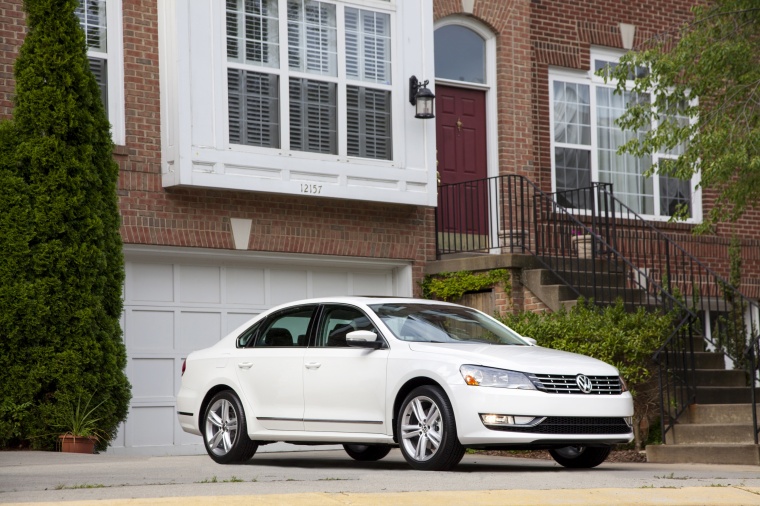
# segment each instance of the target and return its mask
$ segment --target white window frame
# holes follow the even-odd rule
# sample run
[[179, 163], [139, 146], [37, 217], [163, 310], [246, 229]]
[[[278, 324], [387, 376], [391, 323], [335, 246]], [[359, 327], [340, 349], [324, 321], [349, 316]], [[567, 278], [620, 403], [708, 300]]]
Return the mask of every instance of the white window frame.
[[107, 48], [106, 52], [99, 51], [88, 48], [87, 54], [88, 58], [104, 59], [107, 63], [107, 90], [108, 98], [107, 111], [108, 119], [111, 124], [111, 133], [114, 144], [122, 146], [126, 145], [125, 110], [124, 75], [122, 0], [105, 0], [106, 6], [106, 42]]
[[[573, 148], [579, 146], [555, 142], [554, 85], [556, 81], [582, 84], [589, 87], [591, 142], [589, 146], [590, 151], [591, 177], [591, 182], [599, 182], [598, 133], [596, 88], [615, 88], [614, 84], [605, 83], [603, 78], [595, 75], [594, 69], [594, 60], [617, 61], [626, 53], [606, 48], [592, 48], [589, 61], [591, 68], [587, 71], [579, 71], [556, 67], [550, 67], [548, 77], [549, 99], [550, 145], [552, 191], [557, 192], [556, 177], [555, 149], [565, 147]], [[701, 189], [697, 188], [699, 177], [696, 173], [691, 179], [691, 217], [682, 222], [695, 224], [703, 222]], [[654, 205], [653, 214], [637, 213], [647, 220], [667, 222], [672, 217], [660, 215], [660, 191], [659, 174], [652, 175]], [[656, 153], [652, 155], [652, 165], [662, 158], [675, 158], [665, 153]], [[571, 210], [579, 214], [586, 214], [585, 210]]]
[[[267, 155], [287, 156], [293, 159], [353, 162], [369, 165], [394, 167], [399, 165], [404, 151], [402, 132], [405, 109], [400, 90], [406, 88], [398, 85], [404, 78], [401, 74], [401, 67], [396, 47], [398, 45], [396, 27], [396, 0], [318, 0], [323, 3], [336, 5], [338, 76], [331, 76], [298, 71], [289, 69], [287, 47], [287, 0], [278, 0], [279, 24], [279, 67], [268, 67], [227, 61], [226, 44], [226, 3], [220, 0], [217, 12], [220, 20], [219, 46], [223, 52], [220, 56], [222, 63], [221, 111], [223, 110], [223, 144], [225, 149], [238, 152]], [[228, 105], [229, 101], [227, 72], [229, 68], [239, 69], [279, 76], [280, 148], [273, 148], [240, 144], [230, 142]], [[290, 150], [289, 81], [290, 77], [337, 83], [337, 105], [338, 154], [331, 154]], [[345, 55], [345, 11], [346, 7], [374, 11], [389, 15], [391, 66], [391, 84], [384, 84], [347, 78]], [[347, 85], [390, 91], [391, 115], [391, 160], [352, 156], [348, 156], [347, 109]]]

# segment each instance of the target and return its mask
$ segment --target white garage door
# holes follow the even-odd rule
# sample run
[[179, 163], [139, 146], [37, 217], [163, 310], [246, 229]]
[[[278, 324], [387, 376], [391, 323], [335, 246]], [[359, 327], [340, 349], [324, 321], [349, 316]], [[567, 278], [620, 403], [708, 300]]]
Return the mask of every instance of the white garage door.
[[210, 346], [250, 318], [275, 305], [298, 299], [334, 295], [412, 295], [410, 263], [319, 256], [258, 254], [247, 252], [127, 246], [125, 250], [126, 268], [124, 312], [122, 323], [128, 358], [127, 374], [132, 385], [132, 399], [129, 414], [109, 452], [164, 455], [203, 452], [200, 437], [184, 433], [177, 422], [175, 396], [179, 389], [182, 361], [190, 351]]

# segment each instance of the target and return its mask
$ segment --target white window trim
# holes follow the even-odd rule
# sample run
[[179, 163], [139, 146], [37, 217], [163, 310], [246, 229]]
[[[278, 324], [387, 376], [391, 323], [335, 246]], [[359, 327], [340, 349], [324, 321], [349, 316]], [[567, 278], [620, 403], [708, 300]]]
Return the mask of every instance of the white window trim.
[[[214, 24], [219, 27], [218, 42], [222, 52], [220, 56], [220, 91], [218, 108], [223, 136], [222, 142], [224, 149], [244, 153], [274, 156], [286, 156], [294, 160], [315, 161], [351, 162], [364, 165], [383, 167], [396, 167], [401, 165], [404, 151], [403, 122], [405, 90], [397, 48], [396, 8], [394, 0], [354, 0], [350, 1], [318, 0], [323, 3], [336, 5], [336, 14], [338, 61], [338, 77], [303, 72], [286, 68], [288, 64], [287, 43], [287, 9], [283, 8], [288, 0], [279, 0], [279, 67], [266, 67], [227, 61], [226, 46], [226, 4], [222, 1], [214, 2], [214, 13], [219, 22]], [[279, 76], [280, 130], [280, 148], [272, 148], [230, 143], [228, 103], [229, 104], [227, 73], [229, 67]], [[337, 83], [337, 102], [338, 154], [308, 152], [289, 149], [290, 139], [290, 127], [289, 114], [282, 114], [290, 109], [288, 81], [283, 76]], [[389, 15], [391, 46], [391, 85], [347, 79], [345, 56], [345, 7], [375, 10]], [[391, 92], [391, 150], [392, 158], [388, 160], [351, 156], [347, 154], [347, 104], [346, 87], [350, 85], [386, 90]]]
[[[556, 192], [556, 168], [554, 152], [556, 147], [575, 147], [579, 145], [568, 145], [556, 142], [554, 132], [555, 124], [554, 119], [554, 81], [570, 82], [589, 86], [591, 142], [589, 146], [591, 165], [591, 182], [599, 182], [598, 140], [597, 135], [597, 109], [595, 87], [614, 88], [612, 84], [605, 84], [603, 78], [595, 75], [593, 69], [594, 59], [604, 59], [610, 61], [617, 61], [626, 53], [603, 48], [592, 48], [589, 61], [592, 68], [587, 71], [579, 71], [558, 67], [549, 67], [548, 78], [549, 102], [550, 142], [551, 176], [552, 192]], [[691, 179], [691, 217], [678, 222], [693, 224], [699, 224], [703, 221], [702, 206], [702, 195], [701, 188], [696, 188], [700, 178], [696, 173]], [[643, 218], [649, 221], [668, 222], [671, 217], [659, 215], [660, 199], [659, 175], [653, 173], [652, 177], [655, 214], [649, 214], [637, 213]], [[670, 156], [657, 153], [652, 155], [652, 162]], [[578, 214], [586, 214], [584, 210], [570, 210]]]
[[122, 146], [126, 145], [125, 112], [124, 74], [122, 10], [122, 0], [106, 0], [106, 34], [107, 52], [101, 52], [88, 49], [88, 57], [107, 60], [107, 68], [108, 118], [111, 125], [111, 133], [114, 144]]
[[481, 84], [454, 80], [435, 78], [436, 86], [438, 84], [470, 89], [482, 90], [486, 91], [486, 107], [487, 155], [486, 160], [488, 177], [495, 177], [499, 175], [498, 128], [498, 115], [494, 112], [498, 111], [497, 73], [496, 54], [496, 35], [484, 25], [473, 18], [457, 15], [452, 15], [436, 21], [434, 25], [434, 31], [443, 27], [453, 25], [462, 26], [471, 30], [485, 40], [485, 48], [486, 82]]

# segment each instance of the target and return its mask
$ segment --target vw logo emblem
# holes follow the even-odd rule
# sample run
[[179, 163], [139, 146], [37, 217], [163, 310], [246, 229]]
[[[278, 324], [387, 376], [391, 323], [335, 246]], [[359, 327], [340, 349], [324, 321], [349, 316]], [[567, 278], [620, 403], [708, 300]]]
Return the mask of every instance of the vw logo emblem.
[[587, 394], [591, 393], [592, 389], [592, 383], [591, 379], [586, 376], [581, 374], [576, 377], [576, 382], [579, 388], [583, 393]]

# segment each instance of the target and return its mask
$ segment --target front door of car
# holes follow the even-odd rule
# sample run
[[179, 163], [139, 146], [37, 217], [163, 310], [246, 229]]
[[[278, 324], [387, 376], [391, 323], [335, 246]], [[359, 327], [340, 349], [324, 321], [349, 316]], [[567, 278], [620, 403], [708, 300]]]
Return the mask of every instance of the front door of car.
[[238, 350], [236, 368], [240, 384], [244, 395], [253, 409], [253, 415], [259, 424], [267, 429], [276, 430], [303, 430], [304, 398], [303, 381], [304, 359], [311, 319], [317, 307], [313, 305], [289, 309], [273, 314], [262, 323], [248, 347]]
[[386, 399], [386, 373], [389, 350], [349, 347], [346, 343], [346, 334], [354, 330], [369, 330], [378, 334], [378, 339], [383, 339], [367, 316], [356, 307], [344, 305], [329, 305], [324, 307], [319, 323], [315, 331], [315, 345], [307, 349], [304, 362], [304, 393], [305, 399], [304, 426], [307, 431], [374, 433], [390, 433], [390, 421], [385, 419]]

